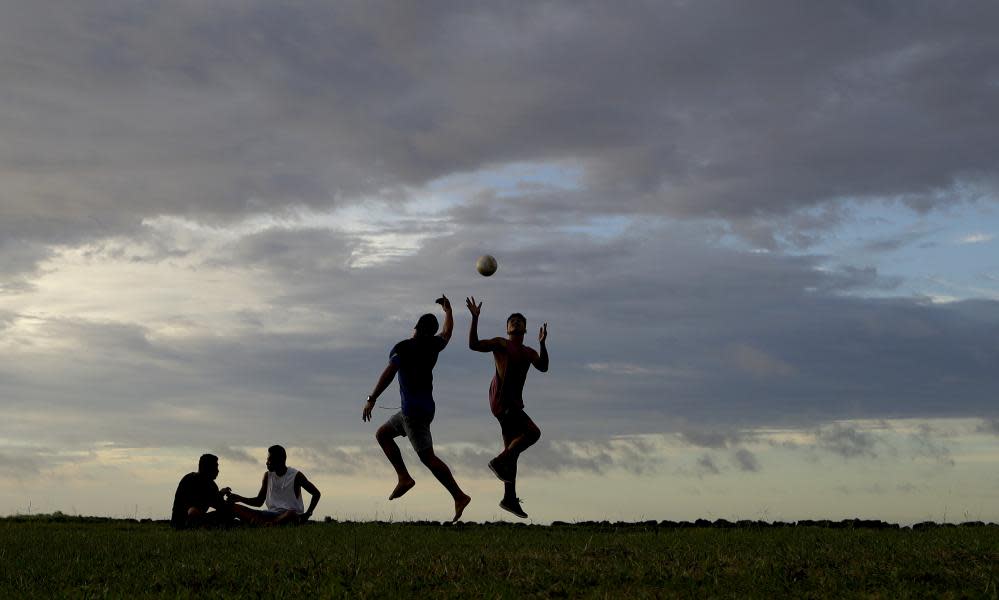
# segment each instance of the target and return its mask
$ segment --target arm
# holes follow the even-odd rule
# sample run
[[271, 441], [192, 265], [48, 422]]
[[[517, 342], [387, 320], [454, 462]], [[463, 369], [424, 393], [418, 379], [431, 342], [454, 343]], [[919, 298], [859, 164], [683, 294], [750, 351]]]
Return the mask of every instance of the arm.
[[262, 506], [266, 498], [267, 478], [267, 473], [264, 473], [260, 490], [257, 496], [253, 498], [244, 497], [237, 494], [229, 494], [229, 502], [237, 502], [245, 504], [249, 506], [258, 507]]
[[536, 369], [542, 372], [547, 372], [549, 367], [549, 358], [546, 346], [547, 330], [547, 323], [544, 323], [539, 332], [540, 356], [532, 352], [531, 362]]
[[311, 518], [321, 496], [321, 493], [317, 487], [302, 473], [298, 472], [296, 479], [296, 483], [310, 493], [311, 497], [310, 504], [307, 510], [300, 517], [303, 521]]
[[226, 499], [230, 496], [232, 488], [228, 487], [220, 489], [216, 497], [210, 505], [212, 507], [218, 509], [222, 509], [226, 503]]
[[442, 296], [436, 300], [436, 304], [440, 304], [445, 314], [444, 325], [440, 337], [444, 339], [445, 344], [450, 340], [453, 330], [453, 319], [452, 308], [449, 300], [443, 293]]
[[477, 330], [478, 318], [481, 310], [482, 302], [476, 304], [474, 297], [466, 298], [466, 304], [472, 316], [469, 334], [469, 348], [474, 351], [483, 352], [494, 351], [500, 343], [500, 338], [495, 338], [488, 340], [479, 340]]
[[371, 412], [379, 395], [391, 384], [398, 370], [397, 366], [390, 362], [386, 367], [380, 377], [372, 393], [368, 398], [362, 412], [362, 420], [366, 422], [371, 420]]

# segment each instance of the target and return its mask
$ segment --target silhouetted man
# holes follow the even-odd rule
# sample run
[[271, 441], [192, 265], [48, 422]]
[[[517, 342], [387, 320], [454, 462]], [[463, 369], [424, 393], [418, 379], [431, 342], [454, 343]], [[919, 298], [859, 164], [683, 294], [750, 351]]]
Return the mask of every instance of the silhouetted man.
[[[263, 476], [262, 484], [257, 496], [249, 498], [229, 493], [227, 500], [231, 503], [241, 503], [254, 507], [260, 507], [266, 503], [267, 510], [260, 511], [233, 504], [234, 514], [242, 521], [255, 525], [273, 525], [304, 522], [311, 518], [321, 496], [320, 490], [301, 472], [286, 465], [286, 451], [280, 444], [269, 447], [266, 463], [267, 469]], [[305, 510], [302, 496], [302, 488], [311, 494], [310, 506]]]
[[[186, 474], [178, 484], [172, 509], [171, 524], [175, 529], [184, 529], [219, 526], [232, 523], [233, 515], [229, 505], [225, 502], [224, 497], [231, 489], [227, 487], [220, 491], [215, 482], [219, 472], [218, 457], [211, 454], [204, 454], [199, 458], [198, 471]], [[208, 510], [215, 507], [215, 511]]]
[[414, 329], [413, 336], [396, 344], [391, 351], [389, 361], [371, 394], [367, 398], [362, 414], [362, 421], [369, 421], [378, 396], [390, 385], [398, 372], [402, 408], [376, 431], [376, 439], [396, 472], [398, 481], [388, 500], [401, 497], [416, 484], [409, 472], [394, 438], [404, 436], [408, 438], [421, 461], [451, 494], [455, 505], [455, 512], [452, 522], [459, 520], [471, 498], [461, 490], [448, 467], [434, 452], [430, 426], [435, 414], [435, 403], [433, 397], [433, 369], [440, 353], [446, 346], [452, 334], [453, 326], [452, 308], [448, 299], [444, 295], [435, 302], [441, 305], [445, 315], [444, 327], [440, 335], [435, 335], [440, 324], [432, 313], [421, 316]]
[[494, 338], [487, 340], [478, 340], [477, 326], [482, 304], [476, 304], [473, 297], [466, 299], [466, 304], [472, 316], [469, 335], [469, 348], [479, 352], [492, 352], [495, 363], [495, 373], [490, 386], [489, 395], [491, 412], [500, 423], [505, 450], [489, 462], [489, 468], [505, 485], [505, 494], [498, 506], [521, 518], [527, 517], [516, 494], [517, 461], [521, 453], [538, 441], [541, 435], [540, 429], [526, 413], [522, 396], [527, 374], [532, 365], [541, 372], [548, 372], [549, 358], [546, 346], [547, 322], [539, 329], [540, 354], [523, 343], [527, 325], [526, 317], [519, 313], [513, 313], [507, 320], [507, 338]]

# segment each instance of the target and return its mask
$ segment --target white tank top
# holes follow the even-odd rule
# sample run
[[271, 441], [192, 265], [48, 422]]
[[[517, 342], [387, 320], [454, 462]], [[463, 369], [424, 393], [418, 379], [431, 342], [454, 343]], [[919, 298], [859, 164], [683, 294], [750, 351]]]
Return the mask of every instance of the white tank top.
[[296, 496], [294, 484], [298, 471], [290, 466], [282, 477], [273, 472], [268, 472], [266, 503], [267, 509], [283, 511], [293, 510], [299, 513], [304, 513], [304, 505], [301, 496]]

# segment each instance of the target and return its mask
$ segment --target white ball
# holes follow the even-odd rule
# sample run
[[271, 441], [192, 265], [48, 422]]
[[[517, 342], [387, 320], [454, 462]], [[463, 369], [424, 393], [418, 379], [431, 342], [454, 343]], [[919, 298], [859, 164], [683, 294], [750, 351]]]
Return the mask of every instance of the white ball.
[[484, 255], [479, 257], [476, 263], [476, 270], [482, 275], [488, 277], [495, 273], [498, 267], [496, 259], [490, 255]]

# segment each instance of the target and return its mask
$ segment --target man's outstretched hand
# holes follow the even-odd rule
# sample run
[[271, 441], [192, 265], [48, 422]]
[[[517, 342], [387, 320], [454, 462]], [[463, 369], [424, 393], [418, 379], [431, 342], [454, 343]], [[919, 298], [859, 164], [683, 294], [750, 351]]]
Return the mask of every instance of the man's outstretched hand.
[[435, 300], [435, 303], [439, 304], [445, 312], [450, 312], [452, 309], [451, 304], [449, 300], [443, 293], [439, 298]]
[[547, 323], [544, 323], [542, 327], [540, 328], [538, 337], [539, 343], [545, 343], [548, 335]]
[[474, 297], [466, 297], [466, 305], [470, 312], [473, 317], [478, 317], [480, 313], [482, 304], [480, 301], [477, 305]]

